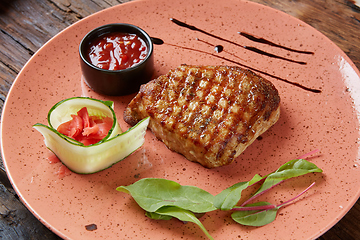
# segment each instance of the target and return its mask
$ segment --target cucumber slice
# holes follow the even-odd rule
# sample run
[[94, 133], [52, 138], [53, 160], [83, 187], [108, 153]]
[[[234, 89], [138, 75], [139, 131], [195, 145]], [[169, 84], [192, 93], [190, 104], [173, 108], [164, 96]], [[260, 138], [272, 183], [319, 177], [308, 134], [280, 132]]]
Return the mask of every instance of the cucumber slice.
[[[113, 119], [113, 126], [109, 131], [107, 136], [102, 139], [101, 142], [105, 141], [107, 139], [114, 137], [122, 131], [117, 121], [115, 113], [113, 109], [114, 105], [113, 101], [104, 101], [96, 99], [85, 97], [75, 97], [60, 101], [51, 108], [48, 114], [48, 123], [50, 127], [56, 130], [61, 124], [68, 121], [72, 119], [71, 116], [72, 114], [76, 114], [81, 108], [86, 107], [90, 116], [109, 117]], [[62, 135], [67, 139], [75, 144], [83, 145], [83, 144], [67, 136]]]
[[[45, 144], [61, 161], [65, 165], [72, 171], [81, 174], [88, 174], [97, 172], [105, 169], [122, 160], [143, 145], [145, 138], [144, 138], [149, 122], [149, 118], [144, 119], [134, 126], [122, 133], [113, 110], [113, 102], [80, 97], [63, 100], [55, 105], [49, 110], [48, 118], [49, 126], [38, 123], [32, 126], [43, 135]], [[106, 137], [99, 142], [95, 144], [87, 146], [58, 132], [56, 129], [60, 124], [71, 119], [71, 114], [77, 114], [75, 113], [83, 107], [88, 107], [89, 115], [106, 116], [112, 117], [114, 121], [112, 128]]]

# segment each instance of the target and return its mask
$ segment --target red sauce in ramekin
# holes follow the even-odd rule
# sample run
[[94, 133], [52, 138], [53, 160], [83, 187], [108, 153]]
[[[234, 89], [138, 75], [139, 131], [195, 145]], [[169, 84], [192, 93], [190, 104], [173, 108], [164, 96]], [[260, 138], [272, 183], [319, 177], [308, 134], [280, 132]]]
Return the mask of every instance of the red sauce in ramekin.
[[92, 42], [88, 51], [87, 57], [90, 62], [94, 65], [100, 68], [110, 70], [120, 70], [124, 69], [129, 68], [138, 64], [146, 58], [148, 52], [148, 48], [144, 40], [135, 34], [125, 33], [121, 33], [112, 33], [106, 34], [100, 37]]

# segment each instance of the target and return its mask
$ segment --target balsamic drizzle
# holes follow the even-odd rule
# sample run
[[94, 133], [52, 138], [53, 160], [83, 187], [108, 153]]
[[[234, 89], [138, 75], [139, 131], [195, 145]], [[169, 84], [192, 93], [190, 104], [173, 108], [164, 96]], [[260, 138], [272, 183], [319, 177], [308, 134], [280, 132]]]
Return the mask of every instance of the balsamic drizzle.
[[[276, 79], [300, 88], [307, 91], [315, 93], [321, 93], [321, 90], [307, 87], [296, 82], [293, 82], [288, 80], [252, 67], [248, 66], [244, 64], [228, 58], [212, 53], [207, 52], [202, 50], [192, 48], [168, 43], [165, 43], [161, 38], [151, 37], [153, 44], [158, 45], [164, 44], [178, 48], [181, 48], [186, 50], [193, 51], [213, 56], [213, 57], [230, 62], [253, 71]], [[247, 46], [242, 46], [229, 40], [225, 39], [221, 37], [207, 32], [194, 26], [189, 25], [173, 18], [169, 20], [182, 27], [185, 27], [189, 29], [194, 31], [198, 31], [212, 37], [235, 45], [267, 56], [272, 56], [272, 55], [256, 48]], [[314, 54], [313, 52], [307, 51], [302, 51], [282, 46], [267, 40], [263, 38], [259, 38], [243, 32], [239, 32], [239, 34], [253, 41], [265, 44], [276, 47], [282, 48], [286, 50], [304, 54]], [[195, 39], [213, 47], [216, 53], [220, 53], [223, 51], [241, 60], [241, 58], [230, 52], [224, 50], [224, 47], [221, 45], [216, 45], [205, 41], [198, 38]], [[307, 64], [303, 62], [298, 62], [293, 60], [286, 59], [289, 61], [298, 63], [303, 64]], [[281, 57], [276, 56], [280, 59]]]
[[216, 58], [218, 58], [246, 68], [251, 70], [262, 74], [268, 76], [272, 77], [276, 79], [295, 86], [307, 91], [309, 91], [315, 93], [321, 93], [321, 90], [317, 89], [310, 88], [302, 85], [296, 82], [293, 82], [288, 80], [271, 74], [246, 65], [236, 61], [211, 53], [197, 49], [195, 49], [187, 47], [177, 45], [168, 43], [164, 43], [164, 44], [175, 47], [197, 52], [210, 55]]
[[275, 47], [283, 49], [294, 52], [304, 54], [309, 54], [313, 55], [314, 53], [315, 52], [305, 51], [299, 50], [291, 48], [281, 45], [275, 43], [263, 38], [256, 37], [248, 33], [244, 32], [237, 32], [242, 36], [243, 36], [252, 41], [260, 43], [269, 45]]
[[207, 32], [192, 25], [187, 24], [183, 22], [173, 18], [170, 18], [171, 21], [179, 26], [187, 28], [191, 30], [200, 32], [206, 35], [210, 36], [214, 38], [237, 46], [248, 50], [259, 54], [267, 56], [273, 58], [275, 58], [291, 62], [303, 65], [306, 65], [306, 62], [298, 61], [279, 56], [271, 53], [266, 52], [255, 47], [249, 46], [244, 46], [237, 43], [213, 34]]

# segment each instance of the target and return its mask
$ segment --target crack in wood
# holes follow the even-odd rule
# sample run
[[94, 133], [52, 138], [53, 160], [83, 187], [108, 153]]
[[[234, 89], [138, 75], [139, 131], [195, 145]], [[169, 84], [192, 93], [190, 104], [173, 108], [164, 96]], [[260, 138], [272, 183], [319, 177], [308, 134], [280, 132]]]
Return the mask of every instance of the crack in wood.
[[10, 34], [4, 30], [2, 29], [1, 28], [1, 32], [10, 38], [15, 42], [21, 46], [32, 56], [35, 52], [30, 49], [27, 47], [21, 42], [15, 38]]
[[[1, 60], [0, 61], [1, 63], [9, 69], [9, 70], [17, 75], [19, 72], [20, 71], [18, 71], [12, 67], [11, 66], [11, 65]], [[11, 83], [10, 83], [4, 79], [7, 83], [11, 85]]]

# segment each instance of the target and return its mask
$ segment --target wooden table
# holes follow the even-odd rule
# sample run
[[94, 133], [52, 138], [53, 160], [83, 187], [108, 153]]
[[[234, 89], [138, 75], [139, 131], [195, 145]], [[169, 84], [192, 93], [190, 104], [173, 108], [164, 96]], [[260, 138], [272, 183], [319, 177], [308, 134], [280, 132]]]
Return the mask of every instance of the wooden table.
[[[46, 42], [56, 34], [68, 26], [85, 17], [98, 11], [128, 1], [114, 0], [0, 0], [0, 83], [0, 108], [2, 108], [9, 90], [15, 78], [21, 69], [33, 54]], [[285, 12], [309, 24], [324, 34], [342, 49], [352, 60], [360, 70], [360, 8], [359, 0], [353, 1], [349, 0], [310, 0], [294, 1], [272, 0], [252, 0]], [[1, 161], [0, 162], [0, 239], [60, 239], [37, 220], [24, 206], [19, 200], [8, 179]], [[360, 199], [343, 219], [319, 239], [325, 240], [346, 239], [360, 239]]]

